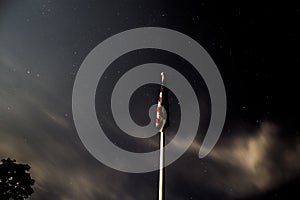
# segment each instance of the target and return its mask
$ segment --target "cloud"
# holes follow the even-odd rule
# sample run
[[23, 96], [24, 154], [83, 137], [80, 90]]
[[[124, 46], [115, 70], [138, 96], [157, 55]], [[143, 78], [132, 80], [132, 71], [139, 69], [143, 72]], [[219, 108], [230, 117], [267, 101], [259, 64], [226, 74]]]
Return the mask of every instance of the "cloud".
[[[27, 84], [26, 89], [21, 85], [16, 92], [12, 92], [13, 85], [10, 81], [9, 77], [14, 77], [22, 82], [22, 76], [21, 72], [8, 70], [1, 68], [5, 73], [0, 73], [0, 76], [7, 76], [8, 78], [0, 80], [1, 84], [0, 87], [2, 94], [0, 100], [0, 109], [1, 113], [0, 120], [0, 158], [5, 158], [9, 157], [17, 160], [17, 162], [30, 164], [31, 168], [30, 172], [36, 181], [34, 187], [35, 192], [30, 199], [61, 199], [65, 200], [74, 199], [120, 199], [129, 200], [137, 198], [142, 200], [148, 198], [146, 194], [152, 194], [151, 188], [147, 187], [148, 183], [141, 180], [136, 186], [129, 174], [118, 172], [103, 165], [94, 159], [84, 148], [79, 139], [70, 116], [61, 111], [64, 106], [62, 99], [53, 97], [50, 91], [33, 81]], [[140, 188], [141, 193], [135, 194], [132, 190], [136, 188]], [[31, 90], [30, 94], [25, 90]]]
[[95, 199], [102, 197], [105, 199], [119, 199], [121, 195], [125, 200], [133, 198], [126, 193], [126, 189], [122, 184], [127, 183], [127, 186], [131, 184], [129, 179], [127, 180], [126, 176], [116, 176], [115, 171], [97, 163], [91, 164], [90, 156], [85, 155], [84, 151], [73, 143], [68, 141], [66, 136], [71, 129], [59, 120], [50, 120], [57, 117], [52, 115], [49, 118], [49, 113], [45, 112], [41, 120], [50, 123], [54, 126], [60, 127], [60, 138], [55, 137], [51, 131], [43, 130], [39, 130], [34, 127], [22, 134], [0, 130], [0, 158], [10, 157], [22, 163], [28, 163], [31, 167], [31, 172], [32, 176], [36, 181], [34, 188], [35, 192], [31, 199], [51, 199], [55, 198], [60, 199]]
[[[278, 127], [271, 123], [266, 122], [261, 124], [260, 129], [253, 131], [240, 131], [228, 137], [223, 137], [204, 161], [206, 164], [205, 170], [209, 179], [205, 180], [205, 184], [213, 190], [220, 191], [231, 197], [237, 198], [259, 193], [269, 190], [283, 184], [287, 183], [300, 176], [300, 142], [299, 138], [295, 139], [288, 138], [292, 134], [282, 133]], [[191, 170], [192, 177], [188, 177], [196, 183], [204, 179], [200, 176], [199, 181], [196, 175], [199, 165]], [[200, 147], [199, 143], [195, 142], [189, 150], [191, 154], [197, 152]]]

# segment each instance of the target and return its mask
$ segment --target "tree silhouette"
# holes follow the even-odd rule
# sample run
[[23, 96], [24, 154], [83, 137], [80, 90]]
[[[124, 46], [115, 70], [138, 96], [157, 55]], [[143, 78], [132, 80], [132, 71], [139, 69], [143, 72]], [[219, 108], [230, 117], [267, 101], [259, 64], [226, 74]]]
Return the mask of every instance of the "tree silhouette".
[[11, 200], [9, 199], [18, 200], [22, 200], [26, 199], [34, 192], [31, 186], [33, 186], [34, 182], [35, 182], [31, 177], [29, 172], [28, 171], [30, 170], [30, 166], [26, 164], [18, 164], [17, 165], [16, 160], [12, 160], [10, 158], [6, 159], [1, 159], [2, 163], [0, 165], [0, 199], [3, 200]]

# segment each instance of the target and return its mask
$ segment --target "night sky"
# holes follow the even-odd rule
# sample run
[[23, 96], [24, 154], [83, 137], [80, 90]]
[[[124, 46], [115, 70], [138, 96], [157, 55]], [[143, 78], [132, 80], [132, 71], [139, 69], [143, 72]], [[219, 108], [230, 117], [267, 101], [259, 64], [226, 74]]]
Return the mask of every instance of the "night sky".
[[[300, 131], [298, 114], [299, 110], [299, 73], [297, 69], [300, 65], [299, 43], [300, 7], [286, 2], [275, 4], [239, 1], [235, 2], [221, 1], [149, 1], [127, 0], [94, 1], [64, 0], [59, 1], [45, 0], [18, 1], [0, 0], [0, 159], [9, 157], [30, 165], [32, 177], [36, 180], [31, 200], [74, 199], [96, 200], [100, 199], [147, 200], [158, 199], [158, 172], [134, 174], [117, 171], [102, 164], [87, 151], [80, 140], [75, 127], [72, 115], [72, 90], [76, 74], [81, 64], [90, 51], [100, 43], [111, 36], [129, 29], [148, 26], [169, 28], [186, 34], [202, 45], [215, 62], [222, 76], [225, 85], [227, 97], [227, 117], [221, 137], [211, 153], [203, 159], [199, 159], [198, 153], [209, 123], [210, 103], [205, 84], [199, 74], [195, 74], [191, 66], [184, 60], [169, 52], [151, 49], [137, 50], [121, 56], [110, 66], [101, 79], [102, 86], [98, 88], [95, 100], [99, 123], [105, 127], [109, 139], [120, 147], [135, 152], [143, 152], [152, 151], [158, 148], [158, 135], [148, 139], [134, 139], [123, 133], [115, 126], [107, 96], [116, 82], [128, 69], [141, 64], [151, 62], [163, 63], [175, 68], [180, 66], [181, 72], [190, 82], [197, 93], [201, 112], [201, 118], [199, 130], [193, 144], [181, 158], [166, 168], [165, 185], [166, 199], [179, 200], [227, 200], [238, 199], [242, 200], [299, 199], [300, 173]], [[137, 124], [144, 125], [148, 123], [147, 113], [150, 105], [156, 103], [159, 86], [154, 84], [141, 86], [134, 94], [130, 103], [130, 113]], [[170, 123], [166, 143], [173, 138], [180, 122], [180, 107], [174, 94], [168, 91]]]

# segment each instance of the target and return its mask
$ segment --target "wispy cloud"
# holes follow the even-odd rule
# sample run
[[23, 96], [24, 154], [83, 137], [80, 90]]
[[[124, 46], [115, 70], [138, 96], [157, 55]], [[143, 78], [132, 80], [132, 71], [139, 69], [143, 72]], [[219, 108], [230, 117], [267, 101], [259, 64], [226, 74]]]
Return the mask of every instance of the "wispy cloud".
[[[300, 140], [296, 137], [289, 138], [290, 134], [285, 133], [273, 124], [268, 122], [261, 123], [261, 127], [255, 131], [250, 131], [244, 130], [227, 137], [224, 136], [204, 161], [206, 163], [205, 172], [210, 178], [206, 180], [205, 184], [212, 188], [223, 192], [232, 197], [243, 197], [265, 191], [276, 187], [279, 185], [287, 183], [300, 175]], [[198, 182], [196, 174], [198, 169], [194, 168], [192, 172], [192, 176], [187, 176], [193, 181]], [[196, 141], [190, 149], [193, 153], [201, 147]]]

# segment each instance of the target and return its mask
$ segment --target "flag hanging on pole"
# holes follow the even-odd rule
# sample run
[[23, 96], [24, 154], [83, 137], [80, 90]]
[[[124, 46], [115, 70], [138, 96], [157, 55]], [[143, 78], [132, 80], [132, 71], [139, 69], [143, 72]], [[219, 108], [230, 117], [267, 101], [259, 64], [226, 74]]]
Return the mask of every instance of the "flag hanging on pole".
[[164, 88], [163, 84], [164, 78], [164, 74], [162, 71], [161, 75], [162, 77], [162, 81], [160, 90], [159, 94], [157, 110], [156, 119], [156, 128], [161, 132], [163, 131], [165, 123], [166, 123], [167, 114], [165, 109], [163, 105], [164, 95]]

